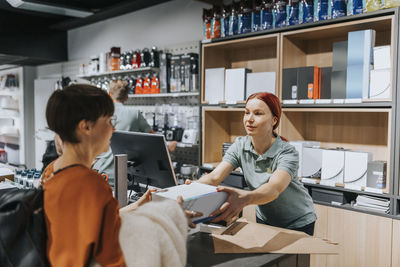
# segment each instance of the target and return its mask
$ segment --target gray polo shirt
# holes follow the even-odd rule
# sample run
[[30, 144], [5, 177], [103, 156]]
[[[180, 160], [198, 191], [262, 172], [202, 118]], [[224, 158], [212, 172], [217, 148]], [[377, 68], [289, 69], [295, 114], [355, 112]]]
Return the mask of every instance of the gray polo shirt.
[[252, 144], [250, 135], [242, 137], [238, 137], [223, 157], [223, 161], [230, 163], [234, 168], [241, 167], [247, 184], [251, 190], [255, 190], [263, 184], [268, 182], [270, 177], [275, 170], [283, 170], [289, 173], [291, 177], [290, 185], [280, 194], [278, 198], [271, 202], [263, 205], [258, 205], [256, 209], [256, 216], [270, 225], [280, 227], [291, 229], [300, 228], [315, 221], [317, 217], [316, 216], [312, 199], [307, 190], [300, 182], [297, 177], [298, 161], [298, 154], [295, 148], [291, 145], [283, 140], [278, 136], [270, 148], [263, 155], [258, 155], [255, 151]]
[[[118, 130], [137, 132], [143, 132], [147, 133], [150, 132], [151, 128], [139, 110], [132, 106], [127, 106], [120, 103], [114, 103], [115, 109], [114, 115], [116, 116], [116, 122], [115, 129]], [[101, 154], [97, 158], [96, 162], [92, 168], [102, 173], [106, 173], [109, 177], [109, 182], [111, 186], [114, 186], [114, 165], [113, 154], [110, 148], [109, 151]]]
[[151, 128], [143, 116], [140, 111], [133, 106], [124, 105], [121, 103], [114, 103], [115, 109], [114, 115], [115, 115], [117, 119], [115, 127], [116, 130], [130, 131], [137, 132], [143, 132], [148, 133]]

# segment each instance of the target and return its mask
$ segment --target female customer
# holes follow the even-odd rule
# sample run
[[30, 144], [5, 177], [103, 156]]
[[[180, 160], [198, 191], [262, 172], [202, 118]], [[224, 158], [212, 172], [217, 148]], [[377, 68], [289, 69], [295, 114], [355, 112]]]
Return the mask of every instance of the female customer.
[[[112, 100], [105, 91], [89, 85], [77, 84], [54, 92], [49, 99], [46, 110], [46, 116], [49, 128], [57, 134], [62, 141], [62, 155], [47, 167], [42, 176], [42, 182], [44, 190], [44, 207], [48, 237], [47, 246], [47, 255], [51, 266], [86, 266], [94, 260], [103, 266], [125, 266], [123, 251], [119, 242], [119, 235], [121, 224], [120, 212], [117, 200], [113, 198], [111, 189], [101, 175], [90, 168], [95, 157], [101, 153], [107, 151], [114, 128], [113, 123], [114, 106]], [[180, 234], [185, 242], [186, 220], [180, 206], [173, 202], [166, 204], [174, 210], [173, 227], [176, 227], [175, 234]], [[139, 201], [123, 209], [127, 211], [134, 210], [139, 206], [150, 200], [150, 192], [147, 192]], [[141, 250], [140, 243], [134, 249]], [[134, 264], [135, 262], [127, 260], [127, 264]], [[180, 258], [186, 260], [186, 255]], [[165, 214], [158, 217], [165, 216], [172, 216]], [[159, 255], [152, 255], [153, 259]], [[136, 241], [131, 240], [131, 245]]]
[[218, 216], [214, 221], [227, 220], [237, 216], [246, 205], [257, 204], [256, 212], [257, 222], [279, 227], [302, 231], [313, 236], [314, 226], [316, 218], [312, 200], [307, 191], [297, 178], [298, 160], [298, 154], [294, 147], [287, 143], [285, 139], [276, 134], [274, 130], [278, 127], [281, 115], [281, 106], [279, 100], [275, 95], [268, 93], [257, 93], [252, 95], [247, 99], [243, 121], [247, 136], [238, 137], [226, 153], [221, 163], [210, 173], [202, 177], [198, 182], [215, 185], [219, 185], [235, 168], [241, 167], [250, 191], [236, 189], [219, 186], [218, 190], [227, 192], [229, 196], [227, 202], [210, 216]]

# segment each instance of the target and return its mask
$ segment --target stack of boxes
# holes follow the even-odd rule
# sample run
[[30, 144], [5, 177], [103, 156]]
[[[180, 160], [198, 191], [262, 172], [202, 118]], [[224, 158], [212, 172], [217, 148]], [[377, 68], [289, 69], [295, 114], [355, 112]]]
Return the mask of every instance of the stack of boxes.
[[218, 104], [223, 101], [227, 104], [236, 104], [239, 102], [245, 101], [249, 95], [258, 92], [269, 92], [275, 94], [275, 88], [276, 80], [275, 82], [276, 72], [266, 72], [252, 73], [252, 70], [245, 68], [236, 68], [232, 69], [218, 68], [207, 68], [205, 71], [205, 85], [204, 100], [210, 104]]

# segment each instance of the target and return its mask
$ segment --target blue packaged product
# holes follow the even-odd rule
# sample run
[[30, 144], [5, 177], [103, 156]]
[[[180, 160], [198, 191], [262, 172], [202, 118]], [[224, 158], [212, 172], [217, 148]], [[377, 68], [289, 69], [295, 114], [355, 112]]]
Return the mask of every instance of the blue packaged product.
[[236, 35], [238, 34], [238, 15], [237, 13], [239, 8], [237, 3], [235, 2], [232, 3], [230, 14], [229, 17], [229, 28], [228, 30], [229, 36]]
[[313, 17], [314, 13], [313, 2], [309, 0], [303, 0], [302, 2], [303, 18], [302, 23], [306, 23], [313, 22]]
[[331, 11], [332, 13], [331, 18], [335, 18], [339, 17], [346, 16], [346, 4], [345, 0], [332, 0], [332, 7]]
[[224, 37], [229, 36], [229, 6], [223, 6], [220, 21], [221, 33], [221, 37]]
[[318, 5], [317, 10], [318, 18], [319, 22], [320, 20], [324, 20], [328, 19], [328, 0], [318, 0]]
[[251, 15], [252, 11], [251, 8], [250, 1], [242, 0], [240, 3], [240, 5], [238, 15], [238, 34], [247, 33], [251, 31]]
[[286, 10], [286, 1], [279, 0], [275, 2], [274, 13], [275, 26], [276, 28], [280, 28], [286, 26], [287, 13]]
[[294, 25], [299, 24], [299, 5], [298, 0], [292, 0], [289, 6], [288, 10], [288, 25]]
[[364, 9], [363, 0], [350, 0], [352, 1], [348, 1], [352, 3], [351, 7], [351, 11], [350, 11], [352, 15], [364, 13], [363, 12]]
[[254, 4], [253, 9], [251, 15], [251, 31], [253, 32], [261, 30], [261, 1], [257, 0], [253, 2], [255, 3]]
[[262, 15], [260, 16], [261, 22], [261, 28], [262, 30], [271, 29], [274, 27], [273, 22], [273, 5], [272, 0], [266, 0], [268, 1], [263, 1], [262, 4], [260, 14]]

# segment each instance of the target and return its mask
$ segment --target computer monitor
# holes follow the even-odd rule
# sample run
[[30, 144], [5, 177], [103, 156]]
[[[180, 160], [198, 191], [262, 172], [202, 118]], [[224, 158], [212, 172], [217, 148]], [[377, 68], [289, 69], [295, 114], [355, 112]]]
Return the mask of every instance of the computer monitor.
[[177, 185], [177, 183], [171, 160], [166, 143], [165, 139], [163, 135], [145, 133], [121, 131], [115, 131], [111, 139], [111, 148], [114, 155], [121, 154], [126, 154], [128, 162], [128, 174], [133, 177], [135, 182], [159, 188], [164, 188]]

